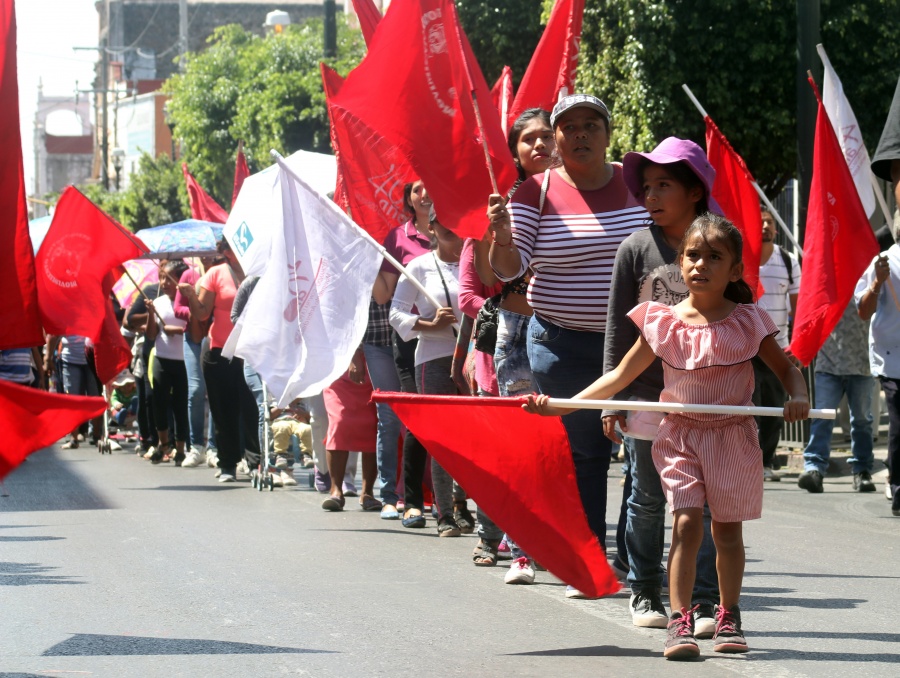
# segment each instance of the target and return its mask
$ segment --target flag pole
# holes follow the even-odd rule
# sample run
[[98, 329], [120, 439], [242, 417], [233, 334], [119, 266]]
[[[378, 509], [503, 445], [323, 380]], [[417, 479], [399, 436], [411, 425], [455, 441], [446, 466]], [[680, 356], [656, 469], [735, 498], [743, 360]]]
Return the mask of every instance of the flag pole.
[[[791, 241], [800, 257], [804, 256], [803, 250], [791, 231], [754, 178], [751, 183], [768, 210], [774, 217], [787, 238]], [[710, 116], [693, 94], [687, 84], [682, 84], [683, 89], [691, 101], [702, 115], [704, 119]]]
[[[697, 413], [748, 416], [783, 416], [784, 410], [780, 407], [735, 406], [721, 405], [688, 404], [667, 402], [630, 401], [612, 400], [592, 400], [549, 398], [547, 403], [552, 406], [567, 408], [622, 410], [629, 411], [647, 411], [669, 413]], [[836, 419], [836, 409], [809, 409], [809, 418], [822, 419]]]
[[[366, 231], [348, 217], [350, 222], [360, 237], [373, 247], [403, 275], [407, 278], [428, 301], [437, 308], [442, 308], [446, 305], [437, 301], [418, 280], [409, 275], [408, 271], [400, 262], [387, 252], [383, 245], [379, 243]], [[273, 149], [270, 153], [282, 170], [289, 174], [292, 178], [311, 192], [316, 192], [288, 166], [279, 152]], [[327, 202], [344, 216], [346, 216], [332, 200]]]
[[[135, 287], [141, 297], [147, 302], [151, 301], [146, 295], [132, 276], [126, 267], [123, 265], [123, 269], [125, 274]], [[156, 316], [159, 320], [161, 324], [164, 324], [164, 321], [158, 310], [156, 310], [154, 305], [154, 311]]]
[[456, 10], [455, 3], [449, 3], [453, 16], [454, 26], [456, 37], [460, 47], [460, 52], [462, 56], [469, 88], [469, 92], [472, 100], [477, 125], [481, 139], [485, 158], [486, 165], [490, 178], [494, 194], [500, 193], [495, 174], [493, 168], [484, 126], [468, 60], [463, 45], [462, 37], [460, 33], [460, 24], [458, 15]]

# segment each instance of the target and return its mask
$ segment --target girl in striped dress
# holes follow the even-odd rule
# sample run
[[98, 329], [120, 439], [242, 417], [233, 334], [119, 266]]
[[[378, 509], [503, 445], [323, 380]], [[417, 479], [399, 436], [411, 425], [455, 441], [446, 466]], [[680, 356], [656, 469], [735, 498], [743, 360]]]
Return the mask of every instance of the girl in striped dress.
[[[646, 369], [658, 355], [663, 361], [665, 387], [660, 397], [661, 402], [750, 406], [753, 389], [753, 371], [750, 359], [757, 355], [776, 373], [791, 397], [784, 407], [784, 420], [791, 422], [808, 417], [809, 405], [805, 381], [773, 338], [778, 331], [766, 313], [753, 304], [752, 291], [743, 280], [742, 243], [740, 233], [727, 219], [708, 213], [697, 218], [687, 230], [678, 251], [679, 263], [690, 296], [673, 307], [651, 301], [640, 304], [628, 314], [641, 334], [620, 364], [573, 398], [578, 399], [604, 399], [613, 397]], [[712, 533], [718, 551], [717, 568], [721, 598], [716, 610], [715, 652], [747, 652], [747, 644], [742, 634], [739, 601], [745, 562], [741, 522], [760, 518], [763, 494], [761, 454], [752, 416], [676, 413], [663, 419], [651, 453], [674, 517], [669, 562], [671, 617], [663, 656], [676, 660], [699, 656], [690, 606], [696, 571], [696, 559], [703, 535], [702, 508], [707, 501], [713, 518]], [[546, 415], [563, 415], [575, 410], [547, 405], [547, 395], [529, 396], [526, 410]]]

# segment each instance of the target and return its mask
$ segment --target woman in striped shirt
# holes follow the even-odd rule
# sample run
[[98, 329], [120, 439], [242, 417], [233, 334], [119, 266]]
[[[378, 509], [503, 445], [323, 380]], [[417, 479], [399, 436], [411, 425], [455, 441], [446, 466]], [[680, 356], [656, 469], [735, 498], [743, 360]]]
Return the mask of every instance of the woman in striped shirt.
[[[533, 272], [526, 299], [534, 310], [528, 333], [528, 354], [537, 390], [558, 397], [569, 397], [588, 386], [602, 368], [608, 297], [614, 260], [619, 245], [628, 235], [644, 227], [648, 214], [625, 186], [621, 165], [607, 162], [610, 114], [601, 100], [587, 95], [571, 95], [559, 101], [550, 117], [561, 166], [526, 179], [511, 198], [508, 211], [501, 196], [491, 196], [488, 215], [493, 233], [490, 262], [501, 281], [515, 280], [530, 268]], [[580, 411], [564, 420], [573, 456], [580, 495], [591, 528], [604, 546], [606, 527], [607, 476], [611, 455], [611, 442], [604, 437], [600, 411]]]

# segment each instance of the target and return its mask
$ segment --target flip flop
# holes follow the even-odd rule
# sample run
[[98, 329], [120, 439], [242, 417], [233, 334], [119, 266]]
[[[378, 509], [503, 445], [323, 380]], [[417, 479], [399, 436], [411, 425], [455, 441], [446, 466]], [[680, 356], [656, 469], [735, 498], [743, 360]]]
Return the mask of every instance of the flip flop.
[[343, 510], [345, 503], [345, 498], [342, 496], [329, 495], [321, 504], [322, 509], [333, 512], [339, 512]]
[[382, 503], [371, 495], [363, 495], [360, 499], [360, 504], [363, 511], [372, 512], [382, 510]]

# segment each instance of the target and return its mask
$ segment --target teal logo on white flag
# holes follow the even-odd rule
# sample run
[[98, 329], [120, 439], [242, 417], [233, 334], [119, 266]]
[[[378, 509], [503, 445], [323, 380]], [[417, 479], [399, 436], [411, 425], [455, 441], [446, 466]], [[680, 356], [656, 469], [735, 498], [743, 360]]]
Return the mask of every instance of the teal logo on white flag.
[[233, 237], [233, 244], [239, 256], [244, 256], [253, 242], [253, 236], [246, 222], [242, 222], [236, 231]]

